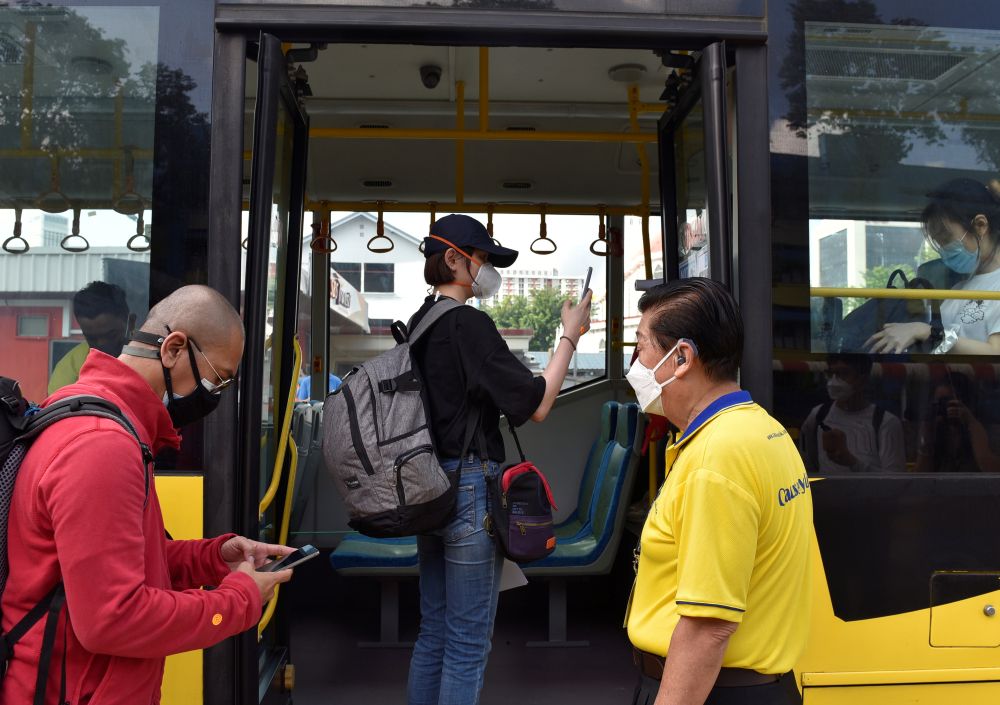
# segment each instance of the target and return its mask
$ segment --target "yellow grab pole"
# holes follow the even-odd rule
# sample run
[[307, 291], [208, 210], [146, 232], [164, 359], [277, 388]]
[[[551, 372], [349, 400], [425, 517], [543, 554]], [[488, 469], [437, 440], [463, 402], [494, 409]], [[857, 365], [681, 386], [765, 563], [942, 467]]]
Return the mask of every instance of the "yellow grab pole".
[[832, 287], [814, 287], [809, 289], [810, 296], [819, 298], [852, 297], [880, 299], [933, 300], [953, 299], [962, 300], [1000, 300], [1000, 291], [941, 289], [876, 289]]
[[[649, 231], [650, 191], [649, 185], [650, 167], [645, 145], [636, 143], [636, 148], [640, 164], [641, 173], [642, 213], [642, 229], [645, 275], [645, 279], [652, 279], [653, 273], [651, 258], [651, 247]], [[640, 101], [639, 88], [637, 84], [631, 84], [628, 88], [629, 112], [631, 129], [634, 134], [640, 134], [638, 116]]]
[[[464, 166], [465, 144], [463, 140], [456, 140], [455, 193], [455, 199], [457, 204], [461, 205], [464, 200]], [[465, 87], [465, 82], [460, 80], [456, 82], [456, 123], [455, 127], [458, 132], [464, 131], [464, 109]]]
[[483, 133], [488, 132], [489, 118], [489, 47], [479, 47], [479, 131]]
[[[297, 387], [294, 380], [290, 386], [280, 433], [271, 479], [267, 489], [259, 504], [259, 518], [262, 518], [264, 513], [273, 501], [280, 484], [285, 455], [289, 446], [294, 446], [294, 443], [289, 443], [290, 429]], [[292, 369], [296, 371], [301, 370], [302, 353], [301, 348], [297, 340], [293, 340], [293, 365]]]
[[[408, 213], [428, 213], [433, 207], [439, 211], [455, 211], [460, 209], [465, 213], [482, 213], [536, 215], [541, 214], [541, 209], [538, 205], [524, 204], [472, 203], [420, 202], [413, 203], [396, 202], [384, 202], [382, 208], [383, 212]], [[601, 211], [607, 214], [641, 216], [643, 211], [641, 205], [621, 206], [598, 206], [586, 204], [548, 204], [545, 208], [546, 215], [600, 215]], [[370, 201], [324, 201], [306, 201], [305, 208], [310, 211], [321, 204], [333, 211], [364, 212], [373, 211], [375, 204]], [[243, 207], [247, 208], [248, 202], [243, 201]]]
[[[293, 442], [289, 447], [289, 461], [288, 488], [284, 504], [279, 531], [278, 543], [283, 545], [287, 543], [290, 525], [290, 517], [293, 500], [292, 493], [294, 489], [297, 473], [297, 447]], [[274, 593], [267, 605], [261, 619], [258, 624], [258, 641], [274, 615], [279, 594], [280, 585], [275, 587]]]

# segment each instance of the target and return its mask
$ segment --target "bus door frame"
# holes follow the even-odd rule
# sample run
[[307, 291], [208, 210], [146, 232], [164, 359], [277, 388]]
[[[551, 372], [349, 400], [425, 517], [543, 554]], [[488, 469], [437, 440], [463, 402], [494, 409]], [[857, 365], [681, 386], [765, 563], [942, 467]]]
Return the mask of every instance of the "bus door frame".
[[[290, 186], [288, 224], [284, 278], [285, 292], [283, 309], [273, 313], [285, 322], [280, 352], [282, 362], [274, 412], [276, 430], [282, 427], [285, 398], [297, 381], [299, 371], [292, 369], [301, 264], [309, 120], [299, 101], [288, 75], [287, 62], [278, 37], [261, 32], [255, 52], [244, 42], [251, 56], [256, 53], [258, 73], [257, 98], [254, 113], [244, 312], [246, 334], [245, 353], [239, 381], [240, 402], [236, 417], [236, 468], [230, 489], [236, 501], [232, 509], [235, 530], [242, 535], [257, 539], [259, 531], [258, 515], [261, 453], [260, 438], [263, 391], [261, 387], [265, 362], [267, 270], [271, 228], [272, 196], [277, 173], [276, 154], [279, 103], [292, 119], [293, 139], [290, 161]], [[260, 702], [267, 689], [262, 690], [261, 668], [276, 671], [287, 656], [272, 654], [258, 668], [256, 629], [234, 638], [235, 651], [220, 657], [236, 664], [235, 683], [205, 684], [206, 698], [217, 687], [223, 692], [235, 688], [235, 703]], [[239, 131], [242, 135], [243, 95], [246, 86], [241, 82], [237, 87], [240, 94]], [[287, 483], [274, 499], [274, 506], [283, 507]], [[288, 629], [283, 620], [274, 620], [279, 629]], [[288, 643], [287, 634], [279, 637], [279, 643]], [[240, 163], [238, 174], [242, 174], [242, 149]], [[233, 51], [230, 45], [221, 51]], [[205, 672], [212, 672], [208, 662]]]
[[[658, 123], [658, 144], [664, 268], [667, 280], [679, 278], [679, 241], [676, 190], [674, 135], [700, 98], [702, 102], [709, 233], [710, 276], [731, 291], [739, 301], [746, 331], [741, 372], [740, 384], [765, 408], [770, 408], [773, 395], [771, 333], [770, 179], [761, 177], [760, 164], [769, 164], [769, 154], [766, 83], [754, 78], [766, 75], [766, 47], [742, 44], [734, 49], [731, 63], [725, 41], [708, 44], [693, 68], [694, 81], [678, 98], [675, 108], [661, 117]], [[736, 112], [734, 126], [735, 179], [729, 178], [733, 171], [728, 159], [729, 109], [727, 102], [726, 71], [730, 65], [736, 66]], [[740, 233], [745, 233], [749, 246], [740, 248]]]

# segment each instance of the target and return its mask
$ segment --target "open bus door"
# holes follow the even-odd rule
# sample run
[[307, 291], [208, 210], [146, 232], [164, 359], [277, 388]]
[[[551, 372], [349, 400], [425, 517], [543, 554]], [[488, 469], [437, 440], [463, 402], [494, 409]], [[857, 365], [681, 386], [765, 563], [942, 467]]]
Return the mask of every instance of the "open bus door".
[[[307, 149], [309, 120], [298, 97], [297, 87], [290, 80], [280, 41], [273, 36], [261, 33], [257, 48], [257, 95], [254, 113], [244, 312], [246, 331], [245, 357], [240, 384], [241, 400], [238, 424], [240, 451], [236, 488], [238, 528], [244, 535], [268, 542], [285, 543], [288, 539], [288, 512], [284, 509], [294, 472], [294, 443], [290, 438], [290, 418], [302, 356], [295, 339], [301, 256]], [[287, 626], [280, 616], [280, 591], [266, 608], [259, 628], [240, 636], [236, 659], [236, 702], [243, 704], [290, 702], [289, 638]]]
[[[731, 265], [732, 240], [730, 183], [728, 162], [725, 47], [722, 42], [706, 46], [691, 68], [681, 68], [677, 74], [683, 87], [676, 96], [672, 109], [667, 110], [658, 122], [662, 216], [666, 279], [706, 275], [732, 288]], [[683, 59], [686, 55], [671, 55]]]

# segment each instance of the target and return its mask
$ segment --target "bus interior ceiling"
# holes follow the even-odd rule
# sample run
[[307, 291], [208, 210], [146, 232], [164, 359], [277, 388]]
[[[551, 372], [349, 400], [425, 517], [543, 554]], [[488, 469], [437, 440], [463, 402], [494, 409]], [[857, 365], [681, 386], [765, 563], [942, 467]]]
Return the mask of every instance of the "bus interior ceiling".
[[[306, 207], [328, 201], [335, 210], [354, 210], [338, 206], [385, 201], [387, 207], [429, 212], [431, 205], [476, 207], [491, 203], [531, 212], [541, 204], [584, 207], [595, 214], [599, 205], [622, 206], [637, 212], [642, 202], [642, 169], [635, 143], [624, 140], [634, 129], [651, 134], [664, 105], [658, 102], [670, 71], [651, 50], [497, 47], [491, 48], [405, 45], [331, 44], [312, 62], [299, 64], [307, 72], [310, 92], [303, 101], [311, 122]], [[463, 140], [464, 159], [456, 159], [457, 140], [447, 135], [433, 139], [401, 139], [400, 130], [454, 131], [458, 129], [507, 133]], [[251, 135], [256, 74], [252, 67], [247, 74], [246, 137]], [[605, 133], [592, 139], [538, 139], [549, 133]], [[651, 193], [657, 193], [655, 145], [649, 147]], [[373, 134], [360, 138], [337, 130], [367, 130]], [[630, 94], [635, 102], [637, 126], [630, 120]], [[249, 158], [243, 180], [249, 181]], [[517, 132], [526, 139], [508, 139]], [[485, 99], [486, 115], [479, 115]]]
[[[640, 132], [653, 140], [664, 104], [659, 101], [670, 72], [652, 50], [594, 49], [331, 44], [302, 66], [308, 75], [309, 92], [302, 101], [311, 121], [305, 210], [335, 213], [382, 210], [391, 225], [394, 211], [479, 214], [485, 221], [487, 208], [506, 213], [571, 213], [596, 216], [603, 210], [639, 216], [659, 208], [656, 142], [627, 141], [628, 133]], [[576, 651], [571, 660], [562, 649], [523, 649], [526, 640], [545, 638], [548, 615], [547, 581], [541, 580], [501, 595], [493, 650], [482, 703], [536, 702], [523, 696], [530, 688], [541, 701], [624, 702], [634, 682], [629, 648], [620, 622], [631, 579], [630, 554], [635, 537], [625, 531], [612, 573], [569, 581], [569, 629], [572, 637], [588, 639], [592, 647]], [[385, 703], [404, 702], [409, 649], [382, 650], [376, 659], [356, 644], [377, 634], [380, 615], [379, 588], [375, 578], [340, 577], [324, 559], [303, 567], [288, 593], [284, 609], [292, 627], [291, 653], [297, 672], [296, 703], [374, 701]], [[606, 380], [558, 409], [546, 426], [525, 434], [527, 447], [552, 446], [537, 455], [569, 458], [579, 454], [573, 428], [595, 426], [602, 402], [617, 395]], [[400, 639], [415, 639], [418, 611], [416, 580], [400, 583]], [[468, 138], [401, 139], [400, 130], [454, 130], [516, 134], [527, 139]], [[330, 548], [347, 527], [345, 517], [327, 516], [313, 542]], [[248, 151], [253, 127], [256, 65], [248, 61], [245, 134]], [[586, 250], [597, 230], [595, 226], [560, 247]], [[582, 469], [549, 467], [545, 470], [578, 484]], [[311, 507], [336, 513], [336, 500], [315, 497]], [[250, 151], [245, 154], [245, 198], [250, 178]], [[602, 133], [585, 141], [564, 133]], [[560, 133], [546, 140], [538, 133]], [[321, 480], [316, 486], [334, 492]]]

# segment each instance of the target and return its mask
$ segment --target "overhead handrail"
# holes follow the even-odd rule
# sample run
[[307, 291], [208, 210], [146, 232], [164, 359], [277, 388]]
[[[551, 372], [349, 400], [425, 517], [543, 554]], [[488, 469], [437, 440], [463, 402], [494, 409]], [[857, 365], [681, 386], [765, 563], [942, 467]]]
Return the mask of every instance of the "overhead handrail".
[[[4, 241], [2, 247], [5, 252], [15, 255], [27, 253], [30, 249], [30, 245], [22, 236], [22, 226], [21, 217], [22, 209], [19, 207], [15, 207], [15, 220], [13, 228], [13, 234]], [[23, 247], [15, 244], [18, 240], [23, 243]]]
[[[136, 233], [129, 238], [126, 245], [128, 249], [134, 252], [145, 252], [149, 250], [151, 246], [151, 240], [145, 232], [144, 211], [140, 210], [137, 214], [136, 229]], [[144, 245], [140, 244], [136, 244], [139, 240], [144, 241]]]
[[[378, 207], [378, 215], [376, 225], [376, 235], [371, 238], [367, 244], [368, 250], [376, 254], [382, 254], [390, 252], [394, 249], [394, 242], [384, 234], [384, 219], [383, 215], [384, 207], [384, 203], [380, 201], [377, 205]], [[383, 245], [377, 246], [373, 245], [381, 239], [388, 241], [388, 246]]]
[[[288, 401], [282, 427], [282, 433], [279, 443], [278, 453], [275, 458], [274, 470], [268, 492], [261, 501], [260, 518], [273, 500], [280, 482], [281, 469], [283, 465], [286, 448], [289, 458], [288, 479], [286, 493], [279, 524], [277, 542], [282, 545], [286, 544], [288, 538], [295, 483], [297, 474], [298, 452], [294, 442], [289, 442], [292, 416], [297, 388], [294, 382], [290, 387]], [[258, 624], [258, 641], [262, 636], [274, 615], [280, 591], [280, 584], [270, 599]], [[294, 370], [301, 369], [302, 350], [297, 339], [293, 339]], [[263, 503], [267, 500], [267, 506]]]
[[493, 216], [495, 204], [487, 204], [487, 222], [486, 226], [487, 232], [494, 244], [499, 247], [503, 247], [498, 239], [494, 235], [494, 231]]
[[608, 248], [605, 219], [606, 215], [604, 206], [601, 209], [598, 215], [599, 221], [598, 237], [590, 245], [590, 252], [595, 255], [605, 257], [608, 255]]
[[[540, 216], [539, 237], [531, 243], [530, 250], [534, 253], [540, 255], [552, 255], [557, 249], [557, 244], [548, 238], [546, 222], [545, 223], [546, 208], [543, 204], [541, 208]], [[551, 246], [551, 249], [546, 250], [547, 246]], [[542, 243], [548, 243], [547, 245]]]
[[311, 251], [318, 253], [324, 253], [329, 254], [335, 252], [338, 247], [337, 243], [331, 238], [331, 210], [328, 202], [323, 201], [318, 204], [319, 208], [313, 208], [312, 211], [318, 211], [320, 220], [311, 224], [313, 232], [313, 236], [309, 244]]
[[48, 213], [62, 213], [71, 208], [71, 204], [68, 198], [61, 190], [60, 181], [59, 166], [60, 158], [57, 156], [50, 158], [50, 190], [37, 198], [35, 206], [39, 209]]
[[126, 183], [124, 191], [121, 193], [112, 206], [113, 210], [124, 215], [134, 215], [141, 212], [145, 209], [145, 198], [135, 191], [134, 170], [134, 159], [131, 148], [125, 147], [123, 150], [125, 157]]
[[[66, 251], [73, 253], [81, 253], [87, 251], [90, 247], [90, 243], [85, 237], [80, 234], [80, 224], [81, 208], [78, 206], [73, 208], [73, 216], [71, 233], [65, 236], [60, 243], [60, 247]], [[74, 237], [82, 241], [82, 245], [72, 244]]]

